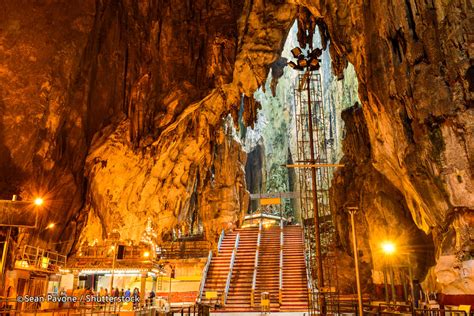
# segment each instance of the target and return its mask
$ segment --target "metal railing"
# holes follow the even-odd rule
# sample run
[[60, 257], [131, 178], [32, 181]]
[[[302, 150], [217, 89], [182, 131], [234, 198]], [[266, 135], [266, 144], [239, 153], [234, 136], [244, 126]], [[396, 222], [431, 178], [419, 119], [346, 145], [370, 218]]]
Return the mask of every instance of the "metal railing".
[[189, 316], [193, 315], [193, 316], [197, 315], [202, 316], [206, 316], [210, 315], [210, 306], [205, 305], [201, 304], [195, 304], [195, 305], [184, 307], [182, 307], [178, 310], [171, 310], [168, 314], [167, 312], [166, 316]]
[[[425, 316], [471, 316], [465, 310], [455, 309], [438, 309], [434, 308], [430, 309], [413, 309], [411, 305], [401, 304], [390, 304], [382, 303], [376, 306], [374, 305], [363, 305], [364, 315], [375, 315], [379, 316], [388, 315], [409, 315], [418, 316], [416, 315]], [[356, 302], [354, 302], [353, 312], [358, 315], [356, 306]]]
[[126, 303], [99, 303], [93, 301], [90, 303], [81, 302], [79, 297], [76, 297], [77, 301], [76, 303], [69, 302], [53, 308], [44, 308], [41, 303], [25, 303], [27, 302], [18, 303], [16, 298], [10, 298], [0, 297], [0, 315], [18, 316], [25, 315], [51, 316], [88, 315], [117, 315], [122, 311], [129, 311], [134, 313], [134, 315], [139, 315], [140, 310], [154, 311], [156, 307], [146, 306], [133, 306], [125, 307]]
[[223, 304], [225, 305], [226, 303], [231, 281], [233, 269], [234, 264], [236, 255], [238, 249], [240, 236], [240, 233], [238, 233], [236, 237], [236, 238], [230, 262], [228, 275], [224, 292], [224, 297]]
[[10, 298], [0, 297], [0, 315], [18, 316], [25, 315], [52, 316], [56, 316], [83, 315], [81, 316], [117, 315], [124, 314], [138, 316], [156, 316], [160, 315], [173, 316], [192, 316], [190, 315], [207, 316], [210, 314], [210, 307], [202, 304], [196, 304], [188, 306], [171, 307], [165, 308], [152, 303], [134, 307], [130, 306], [126, 307], [124, 303], [93, 303], [89, 305], [81, 304], [77, 303], [55, 308], [41, 309], [39, 305], [28, 307], [16, 304], [16, 299]]
[[158, 257], [161, 259], [177, 259], [198, 258], [202, 258], [207, 257], [210, 249], [212, 245], [207, 241], [181, 241], [167, 242], [163, 243], [159, 246], [159, 250]]
[[[311, 276], [308, 267], [306, 267], [306, 271], [308, 290], [308, 297], [309, 307], [314, 306], [313, 301], [314, 293], [314, 289], [311, 280]], [[311, 314], [311, 310], [309, 314], [310, 316]]]
[[221, 232], [218, 243], [217, 251], [217, 255], [220, 251], [220, 250], [223, 240], [225, 236], [225, 233], [224, 228]]
[[203, 270], [203, 273], [200, 286], [198, 299], [197, 300], [200, 304], [205, 284], [207, 278], [207, 274], [209, 269], [212, 258], [213, 252], [212, 254], [212, 250], [210, 250], [209, 253], [206, 264]]
[[283, 225], [283, 221], [281, 221], [280, 224], [280, 253], [279, 272], [279, 304], [281, 305], [283, 301], [283, 250], [284, 244]]
[[[469, 316], [468, 312], [464, 310], [454, 309], [415, 309], [415, 311], [414, 315], [429, 316]], [[472, 311], [469, 315], [473, 315]]]
[[78, 256], [75, 258], [78, 260], [95, 260], [101, 258], [111, 258], [113, 254], [114, 248], [117, 245], [117, 252], [122, 249], [121, 259], [125, 260], [130, 259], [142, 259], [143, 252], [151, 250], [148, 247], [136, 245], [126, 245], [119, 242], [115, 245], [111, 244], [97, 245], [82, 245], [79, 250]]
[[34, 269], [50, 271], [55, 271], [62, 267], [66, 266], [66, 256], [52, 251], [48, 251], [41, 248], [28, 245], [25, 245], [21, 254], [21, 258], [20, 263], [21, 268], [30, 269]]
[[258, 265], [259, 257], [259, 253], [261, 241], [262, 226], [262, 222], [260, 221], [259, 225], [259, 229], [258, 233], [256, 251], [255, 255], [254, 268], [252, 281], [251, 296], [251, 306], [253, 307], [255, 304], [255, 298], [256, 282]]

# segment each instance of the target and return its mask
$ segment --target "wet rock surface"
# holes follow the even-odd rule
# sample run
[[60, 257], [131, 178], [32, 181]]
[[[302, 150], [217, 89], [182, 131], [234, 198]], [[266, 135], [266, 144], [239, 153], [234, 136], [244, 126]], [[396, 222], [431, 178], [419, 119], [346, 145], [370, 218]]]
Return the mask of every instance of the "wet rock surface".
[[[158, 232], [163, 232], [189, 211], [186, 207], [196, 187], [201, 197], [209, 193], [201, 215], [210, 228], [216, 221], [226, 225], [238, 221], [246, 203], [243, 170], [245, 156], [231, 136], [221, 136], [227, 113], [238, 111], [242, 94], [251, 95], [263, 81], [272, 62], [277, 59], [295, 12], [294, 6], [282, 3], [207, 1], [137, 2], [54, 2], [40, 2], [34, 5], [4, 4], [1, 28], [2, 80], [1, 129], [2, 171], [3, 198], [9, 198], [14, 192], [26, 200], [40, 194], [46, 198], [44, 213], [40, 215], [40, 227], [52, 222], [59, 223], [54, 231], [42, 232], [38, 239], [31, 237], [26, 242], [45, 244], [60, 239], [77, 241], [88, 237], [105, 238], [112, 229], [122, 229], [126, 238], [138, 238], [148, 217], [152, 216]], [[75, 248], [72, 242], [63, 242], [57, 248], [67, 252]], [[80, 235], [87, 222], [91, 225]]]
[[[468, 1], [422, 3], [418, 1], [373, 2], [353, 1], [350, 6], [340, 1], [314, 3], [306, 2], [313, 15], [322, 16], [332, 40], [331, 51], [336, 71], [345, 65], [347, 60], [353, 63], [359, 80], [359, 95], [363, 107], [346, 114], [347, 138], [344, 145], [346, 167], [338, 173], [333, 183], [333, 192], [336, 197], [334, 209], [339, 212], [350, 202], [360, 206], [369, 229], [365, 244], [370, 246], [373, 260], [377, 260], [377, 240], [401, 237], [398, 244], [417, 258], [420, 267], [426, 267], [433, 263], [431, 258], [424, 265], [420, 261], [427, 257], [423, 250], [435, 245], [435, 258], [442, 254], [441, 245], [446, 243], [451, 251], [464, 258], [450, 268], [455, 267], [471, 256], [472, 248], [459, 246], [465, 242], [446, 241], [448, 230], [455, 230], [458, 239], [472, 241], [472, 237], [454, 224], [459, 219], [467, 220], [474, 210], [473, 191], [473, 123], [472, 93], [469, 89], [469, 79], [466, 75], [471, 66], [472, 54], [468, 44], [472, 39], [472, 6]], [[423, 280], [425, 273], [418, 268], [417, 276]], [[443, 284], [438, 290], [450, 292]], [[421, 251], [418, 242], [426, 240]]]

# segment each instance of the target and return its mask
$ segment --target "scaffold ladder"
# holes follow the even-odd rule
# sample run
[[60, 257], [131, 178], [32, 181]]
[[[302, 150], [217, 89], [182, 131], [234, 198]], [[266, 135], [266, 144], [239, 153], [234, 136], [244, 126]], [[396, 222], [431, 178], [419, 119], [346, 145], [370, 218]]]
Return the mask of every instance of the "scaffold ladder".
[[[330, 168], [333, 162], [333, 130], [329, 121], [331, 110], [324, 106], [321, 82], [321, 76], [318, 70], [299, 74], [294, 90], [295, 104], [296, 137], [297, 143], [298, 182], [300, 195], [300, 206], [304, 231], [307, 267], [312, 284], [313, 291], [310, 296], [310, 316], [317, 313], [328, 314], [338, 313], [337, 298], [338, 289], [336, 264], [331, 260], [335, 243], [335, 231], [330, 206], [329, 191], [332, 172]], [[316, 204], [313, 200], [313, 192], [316, 192]], [[318, 265], [318, 261], [323, 263], [322, 270]], [[319, 285], [317, 281], [321, 277]], [[321, 257], [317, 258], [319, 252]]]

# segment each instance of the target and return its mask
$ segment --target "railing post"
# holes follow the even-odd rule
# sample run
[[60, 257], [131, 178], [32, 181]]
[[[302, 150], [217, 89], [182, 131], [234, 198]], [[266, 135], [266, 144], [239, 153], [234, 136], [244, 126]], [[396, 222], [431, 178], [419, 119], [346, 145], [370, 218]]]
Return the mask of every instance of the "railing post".
[[283, 276], [283, 245], [284, 241], [283, 230], [283, 221], [281, 221], [280, 224], [280, 254], [279, 273], [279, 304], [282, 305], [282, 296]]
[[36, 250], [35, 259], [35, 267], [39, 268], [40, 267], [39, 260], [39, 248], [37, 247], [34, 249]]
[[255, 257], [254, 266], [253, 276], [252, 280], [251, 297], [251, 306], [254, 307], [255, 305], [255, 298], [256, 282], [258, 265], [259, 257], [259, 250], [261, 241], [262, 223], [260, 221], [259, 225], [259, 228], [257, 242]]
[[219, 254], [220, 250], [225, 234], [224, 228], [221, 232], [218, 243], [217, 254]]
[[201, 298], [204, 290], [205, 284], [207, 277], [207, 275], [212, 258], [212, 250], [210, 250], [209, 253], [207, 261], [203, 271], [203, 275], [201, 281], [199, 293], [198, 302], [199, 303], [201, 302]]
[[240, 236], [240, 233], [238, 233], [236, 237], [235, 243], [234, 246], [232, 253], [231, 260], [230, 262], [228, 275], [224, 292], [224, 296], [223, 305], [227, 304], [226, 303], [231, 281], [233, 269], [234, 264], [236, 255], [238, 249]]

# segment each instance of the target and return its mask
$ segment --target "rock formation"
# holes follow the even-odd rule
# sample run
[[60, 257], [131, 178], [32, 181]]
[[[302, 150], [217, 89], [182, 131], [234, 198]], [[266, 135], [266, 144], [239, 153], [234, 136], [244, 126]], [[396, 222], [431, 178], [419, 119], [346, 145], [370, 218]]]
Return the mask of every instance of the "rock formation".
[[[426, 255], [418, 251], [413, 241], [419, 233], [415, 233], [411, 224], [403, 224], [401, 215], [408, 211], [410, 215], [408, 219], [427, 234], [436, 247], [436, 256], [455, 253], [467, 260], [472, 260], [468, 243], [472, 243], [472, 227], [457, 229], [456, 220], [462, 217], [464, 223], [472, 222], [474, 203], [473, 196], [473, 121], [472, 94], [468, 75], [472, 56], [467, 45], [472, 39], [472, 4], [466, 1], [420, 3], [416, 1], [372, 2], [355, 1], [348, 6], [340, 0], [314, 4], [306, 3], [314, 15], [323, 17], [332, 41], [331, 50], [336, 72], [342, 70], [348, 60], [354, 65], [359, 81], [359, 96], [363, 104], [358, 115], [350, 120], [347, 114], [346, 125], [358, 141], [345, 150], [347, 163], [355, 166], [340, 173], [333, 190], [344, 192], [350, 187], [359, 192], [356, 201], [364, 212], [365, 218], [371, 226], [378, 217], [373, 212], [379, 208], [378, 215], [388, 214], [400, 220], [386, 219], [387, 225], [383, 232], [369, 234], [372, 252], [376, 251], [375, 241], [396, 232], [398, 236], [408, 236], [400, 244], [406, 247], [422, 260]], [[448, 230], [455, 230], [458, 242], [450, 241], [450, 245], [442, 249]], [[348, 198], [341, 196], [335, 208], [341, 210]], [[354, 178], [342, 180], [351, 172]], [[366, 144], [362, 147], [351, 147], [356, 144]], [[360, 148], [367, 148], [366, 155]], [[451, 269], [459, 271], [454, 264]], [[469, 277], [472, 286], [472, 271]]]
[[[79, 3], [20, 5], [6, 2], [2, 18], [2, 95], [2, 157], [5, 161], [5, 186], [17, 185], [6, 192], [4, 199], [15, 191], [27, 200], [38, 194], [45, 196], [46, 204], [39, 221], [41, 227], [51, 221], [60, 223], [54, 231], [43, 232], [38, 241], [31, 238], [30, 242], [55, 241], [61, 236], [67, 236], [66, 240], [77, 240], [87, 220], [92, 225], [83, 232], [104, 239], [112, 229], [120, 228], [128, 238], [137, 238], [139, 229], [149, 216], [155, 217], [155, 224], [165, 230], [186, 212], [185, 206], [197, 184], [197, 191], [213, 193], [204, 198], [214, 200], [201, 209], [207, 222], [210, 213], [224, 223], [238, 220], [237, 214], [246, 208], [245, 189], [240, 164], [246, 163], [235, 142], [221, 136], [226, 114], [239, 108], [242, 94], [250, 96], [265, 79], [268, 66], [277, 58], [296, 10], [293, 5], [280, 3], [206, 2], [140, 2], [88, 1]], [[72, 242], [59, 246], [64, 251], [71, 251]], [[217, 215], [219, 207], [222, 212], [235, 212], [227, 217]], [[229, 161], [237, 163], [221, 170], [215, 171]], [[231, 178], [235, 188], [226, 193]], [[226, 197], [226, 201], [214, 201], [220, 197]], [[217, 152], [226, 155], [216, 159]], [[28, 23], [21, 19], [29, 16]]]

